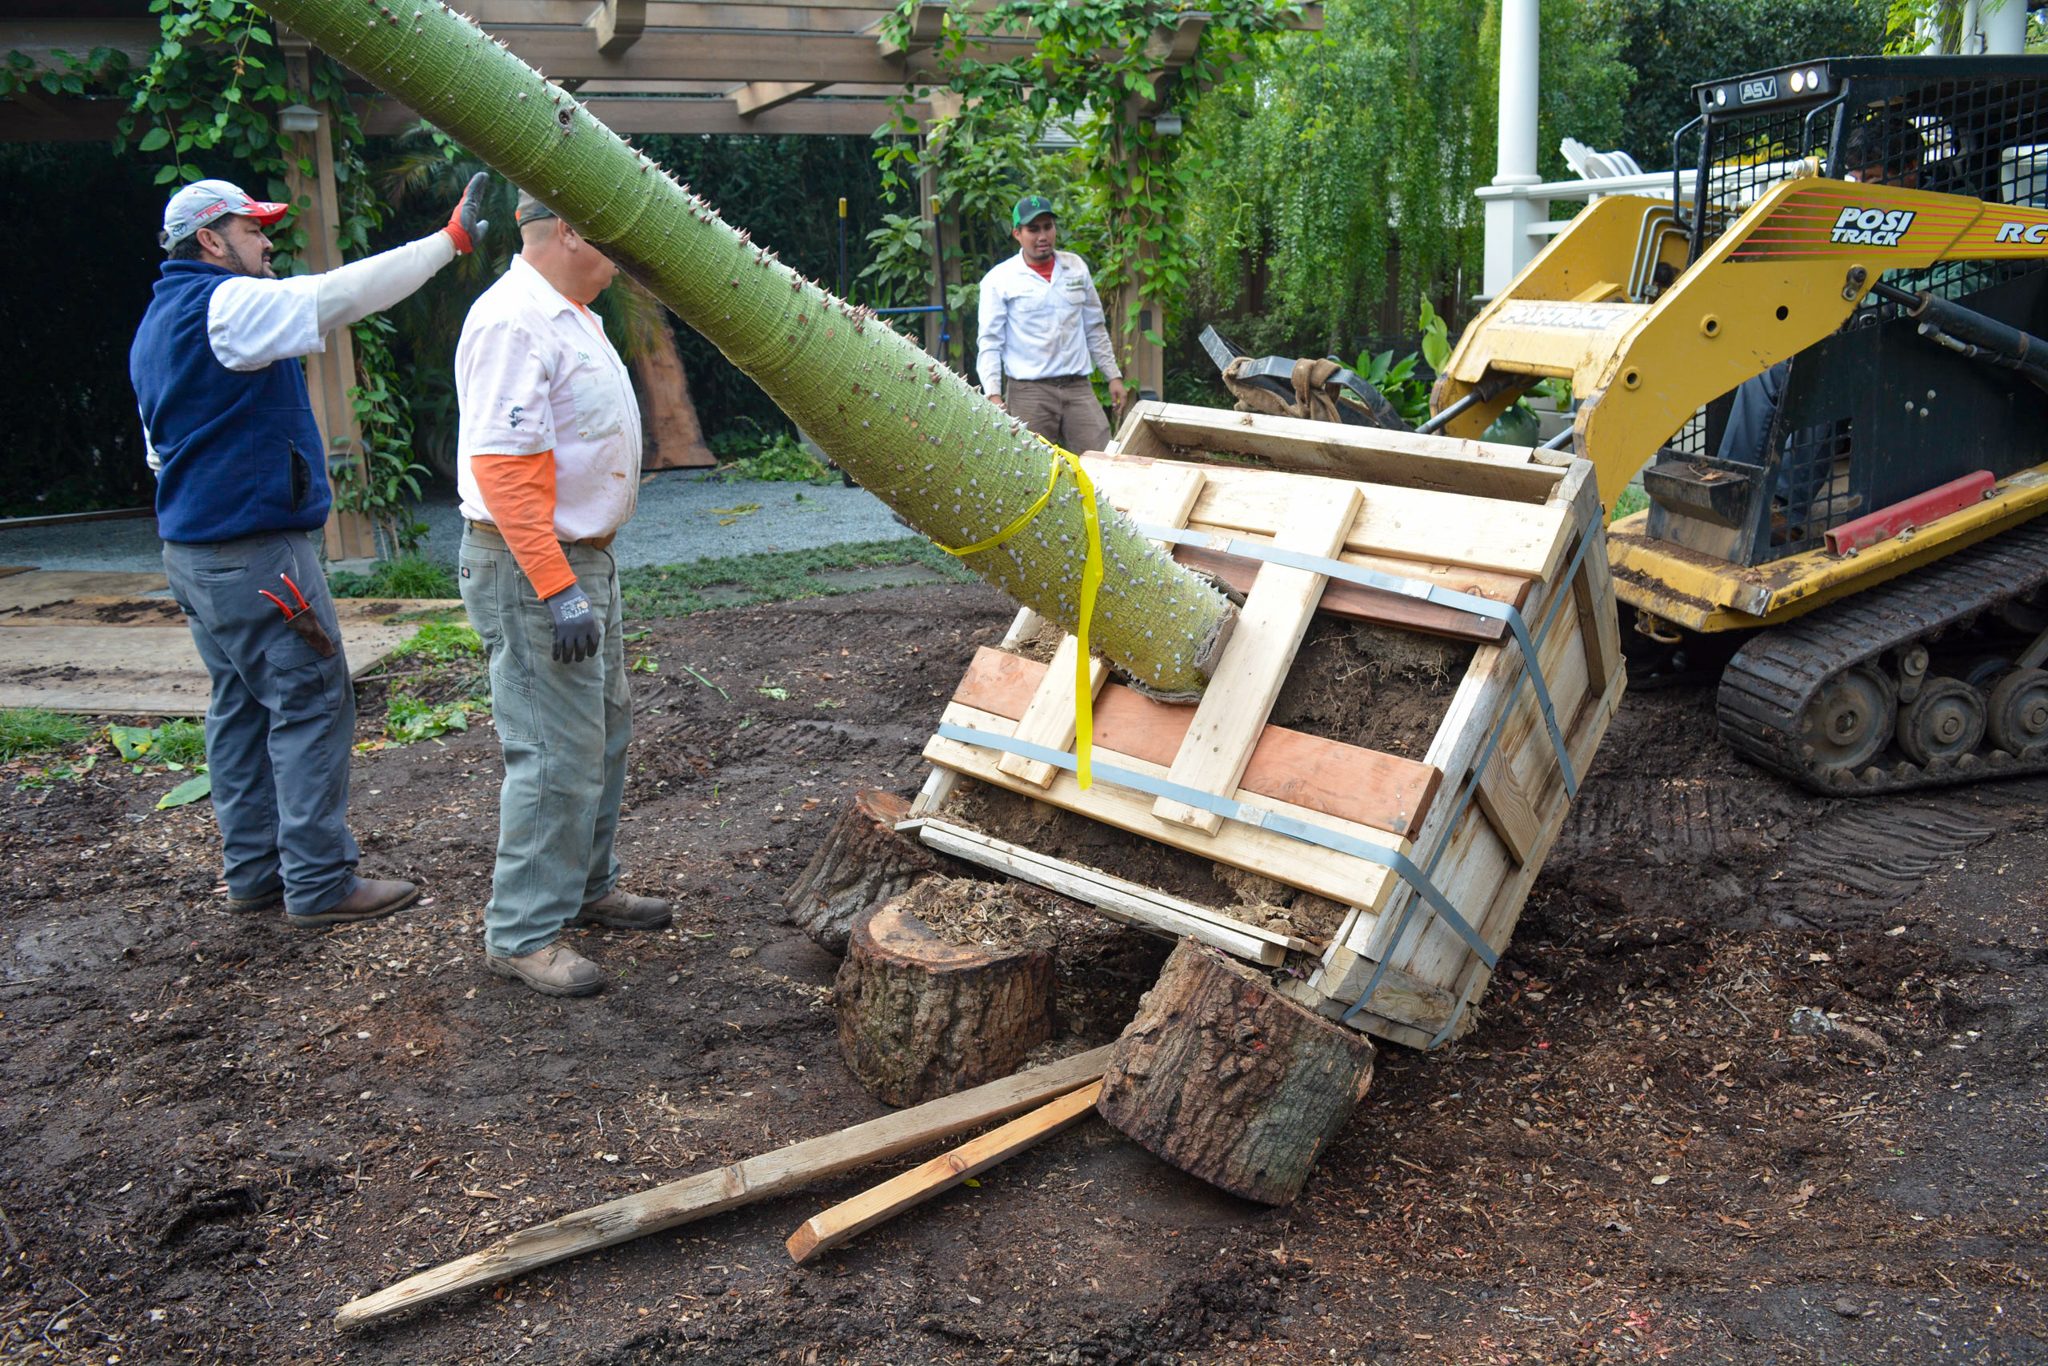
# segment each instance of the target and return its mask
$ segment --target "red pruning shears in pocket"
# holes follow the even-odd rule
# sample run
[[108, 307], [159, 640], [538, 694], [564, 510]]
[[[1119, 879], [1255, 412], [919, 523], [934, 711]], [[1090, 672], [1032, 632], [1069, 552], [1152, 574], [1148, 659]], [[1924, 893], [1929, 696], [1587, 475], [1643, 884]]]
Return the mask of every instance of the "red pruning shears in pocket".
[[296, 611], [276, 594], [265, 590], [258, 590], [260, 594], [276, 605], [283, 614], [288, 625], [298, 634], [323, 658], [332, 658], [337, 652], [337, 647], [319, 622], [297, 585], [285, 573], [278, 576], [297, 602]]

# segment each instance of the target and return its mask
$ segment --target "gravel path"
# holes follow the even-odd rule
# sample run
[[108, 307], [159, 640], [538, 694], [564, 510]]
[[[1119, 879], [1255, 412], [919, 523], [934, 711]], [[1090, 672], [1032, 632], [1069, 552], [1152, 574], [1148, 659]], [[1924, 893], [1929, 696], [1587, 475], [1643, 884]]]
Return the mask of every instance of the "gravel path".
[[[636, 514], [614, 544], [621, 567], [674, 563], [768, 551], [809, 549], [841, 543], [915, 537], [879, 500], [866, 491], [837, 484], [821, 487], [792, 483], [720, 482], [695, 471], [668, 471], [649, 476], [642, 486]], [[28, 565], [44, 569], [147, 572], [161, 570], [160, 545], [153, 519], [142, 519], [0, 529], [0, 565]], [[434, 490], [419, 515], [432, 528], [422, 548], [430, 557], [453, 563], [462, 531], [452, 491]]]

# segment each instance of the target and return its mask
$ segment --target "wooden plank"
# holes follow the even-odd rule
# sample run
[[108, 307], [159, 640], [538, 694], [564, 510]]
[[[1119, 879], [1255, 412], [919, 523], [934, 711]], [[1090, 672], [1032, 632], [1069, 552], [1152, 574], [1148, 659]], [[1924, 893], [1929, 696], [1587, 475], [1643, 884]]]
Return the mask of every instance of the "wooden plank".
[[880, 1161], [1041, 1104], [1100, 1078], [1113, 1048], [1107, 1045], [1036, 1069], [949, 1096], [520, 1230], [484, 1249], [345, 1304], [335, 1315], [338, 1326], [351, 1328], [434, 1301], [464, 1289], [518, 1276], [541, 1266], [786, 1193], [873, 1162]]
[[[1523, 577], [1542, 578], [1554, 563], [1561, 532], [1570, 521], [1570, 508], [1374, 484], [1343, 544], [1346, 550], [1410, 560], [1470, 566]], [[1293, 485], [1310, 477], [1220, 465], [1209, 469], [1209, 479], [1188, 523], [1192, 528], [1275, 535], [1288, 523]], [[1089, 474], [1121, 507], [1164, 462], [1110, 456], [1084, 456]]]
[[1110, 918], [1156, 930], [1170, 937], [1187, 936], [1264, 966], [1280, 966], [1289, 950], [1310, 951], [1313, 947], [1305, 941], [1234, 921], [1218, 912], [1150, 889], [939, 821], [926, 820], [919, 831], [920, 839], [941, 851], [1089, 904]]
[[[1477, 927], [1497, 888], [1510, 879], [1509, 847], [1494, 832], [1493, 827], [1475, 813], [1466, 820], [1439, 866], [1451, 870], [1439, 884], [1442, 892]], [[1562, 786], [1556, 753], [1531, 688], [1524, 686], [1516, 690], [1491, 762], [1512, 774], [1537, 811], [1546, 809], [1549, 789]], [[1576, 609], [1569, 591], [1559, 595], [1559, 616], [1539, 645], [1539, 662], [1549, 683], [1560, 728], [1569, 741], [1573, 725], [1587, 699], [1583, 649], [1577, 637]], [[1428, 982], [1446, 986], [1460, 975], [1470, 948], [1447, 922], [1417, 916], [1401, 946], [1373, 944], [1367, 956], [1384, 959]], [[1498, 704], [1488, 715], [1499, 716]]]
[[[1422, 982], [1403, 970], [1391, 966], [1386, 969], [1366, 1006], [1369, 1012], [1433, 1034], [1451, 1020], [1458, 1001], [1451, 991]], [[1342, 1016], [1371, 982], [1376, 964], [1338, 946], [1326, 975], [1344, 983], [1355, 983], [1342, 999], [1325, 994], [1311, 983], [1283, 981], [1279, 989], [1291, 999], [1306, 1004], [1333, 1018]]]
[[[1239, 782], [1239, 789], [1410, 839], [1421, 825], [1439, 788], [1441, 774], [1426, 764], [1268, 724]], [[1096, 745], [1156, 765], [1170, 765], [1192, 723], [1195, 709], [1154, 701], [1120, 684], [1104, 688], [1096, 712]], [[982, 646], [952, 700], [1014, 721], [1046, 665]]]
[[1480, 808], [1517, 863], [1526, 866], [1540, 837], [1540, 827], [1532, 803], [1511, 770], [1503, 763], [1492, 763], [1482, 773], [1477, 788], [1477, 797]]
[[0, 613], [27, 611], [56, 602], [85, 595], [117, 597], [138, 596], [168, 591], [168, 579], [162, 572], [122, 572], [34, 570], [0, 580]]
[[819, 82], [752, 81], [730, 92], [736, 111], [743, 117], [750, 118], [816, 92], [825, 87]]
[[796, 1264], [805, 1264], [821, 1254], [1021, 1152], [1092, 1114], [1102, 1088], [1097, 1080], [811, 1218], [788, 1239], [785, 1245]]
[[918, 795], [914, 800], [908, 814], [911, 821], [921, 820], [929, 813], [942, 807], [950, 797], [961, 775], [950, 769], [935, 767], [928, 776]]
[[[1066, 752], [1074, 745], [1077, 734], [1076, 687], [1078, 642], [1071, 634], [1064, 637], [1018, 725], [1017, 738]], [[1207, 478], [1200, 469], [1177, 468], [1166, 471], [1126, 509], [1128, 515], [1145, 524], [1180, 528], [1185, 520]], [[1048, 786], [1057, 770], [1053, 765], [1007, 753], [1000, 763], [1004, 771], [1042, 788]], [[1099, 657], [1090, 658], [1088, 675], [1091, 701], [1100, 691], [1108, 676], [1107, 663]]]
[[[1399, 593], [1371, 588], [1336, 579], [1328, 579], [1316, 611], [1339, 618], [1380, 624], [1478, 643], [1496, 643], [1507, 634], [1504, 622], [1445, 607]], [[1196, 547], [1180, 546], [1173, 549], [1173, 558], [1183, 565], [1216, 578], [1240, 594], [1250, 591], [1262, 562], [1254, 559]], [[1527, 580], [1513, 581], [1526, 586]]]
[[[1270, 563], [1263, 565], [1175, 757], [1170, 774], [1173, 783], [1225, 796], [1236, 791], [1328, 580], [1322, 575]], [[1315, 556], [1335, 555], [1360, 513], [1363, 495], [1359, 485], [1317, 480], [1294, 490], [1285, 527], [1274, 538], [1277, 547]], [[1154, 804], [1158, 817], [1213, 835], [1221, 825], [1221, 816], [1164, 796]]]
[[[210, 697], [210, 677], [187, 628], [161, 625], [114, 626], [64, 623], [42, 623], [0, 627], [0, 707], [30, 707], [84, 715], [204, 716]], [[366, 619], [341, 619], [342, 645], [354, 678], [372, 670], [418, 629], [417, 623], [387, 625]]]
[[1348, 478], [1368, 483], [1541, 503], [1559, 472], [1534, 463], [1528, 448], [1481, 441], [1331, 424], [1306, 419], [1228, 412], [1183, 405], [1152, 403], [1143, 405], [1137, 420], [1155, 445], [1127, 440], [1125, 452], [1184, 457], [1196, 451], [1253, 456], [1288, 471]]
[[[1073, 775], [1063, 772], [1049, 790], [1028, 789], [995, 764], [995, 751], [934, 736], [927, 744], [923, 756], [934, 763], [1112, 825], [1367, 911], [1377, 911], [1392, 888], [1392, 874], [1376, 863], [1230, 821], [1211, 837], [1152, 814], [1152, 797], [1098, 778], [1087, 792], [1081, 791]], [[1386, 832], [1240, 790], [1239, 799], [1363, 841], [1408, 852], [1409, 843]], [[946, 722], [1007, 735], [1013, 721], [954, 703], [942, 714]], [[1099, 760], [1150, 777], [1166, 777], [1166, 767], [1098, 747]]]
[[1002, 648], [1011, 649], [1037, 636], [1043, 620], [1033, 609], [1021, 606], [1001, 642]]
[[[1077, 638], [1071, 633], [1064, 635], [1019, 721], [1018, 738], [1064, 752], [1072, 749], [1077, 735], [1076, 677], [1079, 647]], [[1048, 763], [1006, 753], [999, 764], [1003, 771], [1041, 788], [1048, 786], [1059, 769]], [[1088, 660], [1088, 676], [1091, 701], [1108, 679], [1108, 664], [1098, 655]]]
[[1619, 619], [1605, 543], [1604, 511], [1599, 502], [1597, 483], [1590, 464], [1574, 464], [1556, 493], [1559, 501], [1569, 500], [1580, 525], [1596, 540], [1587, 548], [1572, 587], [1581, 618], [1591, 690], [1604, 695], [1622, 665]]
[[[1543, 811], [1542, 836], [1529, 861], [1513, 880], [1504, 885], [1481, 927], [1482, 937], [1498, 948], [1505, 949], [1538, 872], [1563, 829], [1568, 811], [1568, 800], [1560, 782], [1549, 796], [1554, 808]], [[1626, 688], [1625, 669], [1613, 679], [1605, 696], [1590, 700], [1580, 722], [1570, 734], [1569, 749], [1580, 770], [1590, 764], [1610, 724]], [[1456, 988], [1462, 1000], [1477, 1001], [1490, 981], [1491, 970], [1473, 956]]]

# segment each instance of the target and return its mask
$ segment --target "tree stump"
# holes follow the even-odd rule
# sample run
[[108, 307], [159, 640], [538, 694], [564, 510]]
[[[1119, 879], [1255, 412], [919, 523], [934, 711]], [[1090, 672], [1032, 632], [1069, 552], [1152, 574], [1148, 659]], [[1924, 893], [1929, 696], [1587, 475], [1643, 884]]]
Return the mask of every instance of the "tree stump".
[[1327, 1021], [1274, 993], [1263, 975], [1191, 940], [1183, 939], [1117, 1044], [1105, 1075], [1098, 1110], [1107, 1121], [1162, 1159], [1235, 1195], [1279, 1206], [1296, 1198], [1320, 1150], [1341, 1130], [1371, 1081], [1376, 1048], [1368, 1037]]
[[852, 925], [861, 915], [904, 893], [936, 867], [936, 859], [919, 842], [895, 833], [894, 825], [908, 817], [909, 803], [892, 794], [873, 789], [861, 791], [843, 814], [801, 876], [786, 892], [783, 903], [790, 923], [800, 926], [814, 942], [834, 953], [845, 954]]
[[893, 1106], [912, 1105], [1013, 1074], [1033, 1047], [1052, 1037], [1055, 964], [1050, 946], [949, 942], [916, 915], [918, 900], [965, 886], [989, 886], [935, 879], [856, 922], [836, 983], [840, 1040], [849, 1069], [874, 1096]]

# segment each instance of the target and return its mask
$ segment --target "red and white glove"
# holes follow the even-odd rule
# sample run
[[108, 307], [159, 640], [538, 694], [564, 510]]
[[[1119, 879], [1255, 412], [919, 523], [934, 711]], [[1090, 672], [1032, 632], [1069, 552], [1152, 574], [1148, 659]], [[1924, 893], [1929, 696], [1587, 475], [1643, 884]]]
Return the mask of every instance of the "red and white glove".
[[450, 238], [459, 254], [468, 254], [474, 250], [476, 242], [488, 228], [488, 221], [480, 219], [482, 190], [488, 179], [488, 172], [478, 172], [470, 180], [443, 230]]

